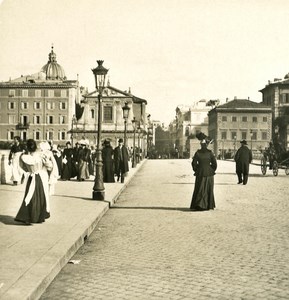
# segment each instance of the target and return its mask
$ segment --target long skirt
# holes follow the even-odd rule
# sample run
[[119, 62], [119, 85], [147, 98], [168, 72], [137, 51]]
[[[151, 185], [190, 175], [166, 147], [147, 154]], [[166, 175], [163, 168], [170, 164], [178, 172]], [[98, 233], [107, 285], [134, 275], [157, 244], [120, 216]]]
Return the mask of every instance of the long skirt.
[[[32, 197], [28, 205], [26, 205], [25, 201], [23, 200], [22, 204], [15, 218], [16, 221], [27, 223], [42, 223], [46, 219], [50, 217], [50, 213], [47, 211], [46, 198], [41, 178], [39, 174], [35, 174], [35, 189]], [[29, 175], [26, 187], [24, 197], [25, 198], [29, 190], [32, 179]]]
[[213, 175], [208, 177], [196, 177], [195, 186], [193, 194], [190, 208], [192, 209], [199, 210], [206, 210], [213, 209], [215, 208], [214, 191], [213, 192], [214, 186], [214, 179]]

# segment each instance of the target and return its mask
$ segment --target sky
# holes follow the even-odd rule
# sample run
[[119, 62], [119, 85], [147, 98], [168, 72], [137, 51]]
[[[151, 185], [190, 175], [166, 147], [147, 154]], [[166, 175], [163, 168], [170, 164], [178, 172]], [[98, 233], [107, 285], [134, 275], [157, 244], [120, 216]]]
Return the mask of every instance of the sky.
[[97, 66], [96, 60], [104, 60], [104, 66], [109, 69], [110, 85], [124, 91], [130, 88], [133, 95], [148, 101], [147, 112], [151, 114], [151, 120], [158, 120], [167, 124], [175, 118], [175, 110], [178, 105], [190, 105], [201, 99], [209, 99], [231, 100], [235, 97], [261, 102], [263, 97], [259, 91], [271, 80], [284, 77], [289, 71], [289, 0], [281, 0], [127, 0], [0, 0], [0, 81], [7, 81], [25, 75], [36, 73], [47, 63], [52, 44], [57, 57], [57, 62], [64, 68], [67, 78], [73, 80], [79, 76], [80, 85], [93, 92], [95, 84], [91, 69]]

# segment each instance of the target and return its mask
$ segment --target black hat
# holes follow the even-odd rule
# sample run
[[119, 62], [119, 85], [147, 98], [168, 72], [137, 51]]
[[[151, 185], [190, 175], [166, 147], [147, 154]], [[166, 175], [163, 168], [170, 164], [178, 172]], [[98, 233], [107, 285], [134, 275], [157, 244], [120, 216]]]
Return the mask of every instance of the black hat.
[[123, 143], [123, 139], [121, 137], [118, 141], [119, 143]]
[[245, 140], [241, 140], [240, 143], [246, 145], [247, 145], [247, 141]]

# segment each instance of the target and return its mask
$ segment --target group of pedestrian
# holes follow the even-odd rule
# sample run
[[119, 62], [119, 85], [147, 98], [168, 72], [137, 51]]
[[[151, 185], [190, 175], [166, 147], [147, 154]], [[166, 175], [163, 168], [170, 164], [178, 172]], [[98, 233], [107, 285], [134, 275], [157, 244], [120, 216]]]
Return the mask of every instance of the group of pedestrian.
[[[201, 149], [197, 150], [193, 157], [192, 162], [192, 166], [194, 173], [196, 177], [195, 182], [190, 209], [194, 211], [201, 211], [210, 210], [215, 208], [214, 187], [214, 176], [216, 173], [217, 165], [217, 161], [212, 151], [206, 147], [212, 142], [207, 136], [201, 133], [196, 136], [200, 141]], [[252, 152], [247, 146], [246, 140], [240, 140], [241, 146], [237, 151], [234, 159], [236, 166], [236, 172], [238, 179], [238, 184], [246, 185], [248, 181], [249, 170], [249, 166], [252, 161]]]

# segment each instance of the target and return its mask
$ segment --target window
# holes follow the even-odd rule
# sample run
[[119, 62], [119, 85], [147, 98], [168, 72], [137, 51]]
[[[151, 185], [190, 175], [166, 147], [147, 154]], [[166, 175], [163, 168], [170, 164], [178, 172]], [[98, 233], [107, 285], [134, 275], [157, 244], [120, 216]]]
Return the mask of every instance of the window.
[[34, 116], [34, 124], [40, 124], [40, 116]]
[[94, 119], [95, 117], [95, 110], [93, 109], [92, 108], [90, 112], [91, 114], [91, 118]]
[[221, 138], [222, 140], [226, 140], [227, 138], [227, 132], [221, 132]]
[[227, 116], [222, 116], [222, 121], [225, 122], [227, 121]]
[[262, 135], [261, 133], [262, 140], [267, 140], [267, 132], [262, 132]]
[[257, 122], [257, 117], [255, 116], [252, 117], [252, 122], [255, 122], [253, 123]]
[[9, 131], [8, 134], [8, 140], [13, 140], [15, 135], [14, 131]]
[[41, 109], [41, 102], [37, 102], [39, 101], [35, 102], [34, 103], [34, 109], [38, 110]]
[[27, 125], [29, 121], [28, 116], [24, 115], [20, 117], [21, 124], [26, 125]]
[[252, 140], [257, 140], [257, 132], [255, 131], [253, 132], [252, 133]]
[[234, 140], [237, 138], [237, 132], [232, 131], [231, 134], [231, 139]]
[[49, 124], [53, 124], [53, 116], [47, 116], [47, 123]]
[[16, 108], [16, 106], [15, 102], [8, 102], [8, 109], [11, 109], [12, 110]]
[[9, 90], [9, 97], [15, 97], [15, 90]]
[[26, 97], [27, 99], [28, 95], [28, 90], [22, 90], [22, 97]]
[[40, 98], [41, 98], [41, 90], [35, 90], [35, 97]]
[[59, 132], [59, 139], [61, 140], [65, 140], [66, 139], [66, 135], [65, 131], [61, 131], [63, 132]]
[[24, 110], [28, 109], [28, 102], [21, 102], [21, 109], [26, 109]]
[[242, 139], [246, 140], [247, 138], [247, 132], [242, 132], [241, 135], [241, 139]]
[[47, 109], [50, 110], [54, 109], [54, 103], [52, 102], [47, 102]]
[[267, 122], [267, 117], [263, 117], [263, 122]]
[[21, 139], [25, 141], [27, 138], [27, 132], [26, 131], [22, 131], [20, 135]]
[[67, 97], [67, 90], [61, 90], [61, 97], [63, 98]]
[[40, 140], [40, 131], [36, 131], [35, 134], [34, 138], [36, 139], [34, 140]]
[[104, 121], [112, 121], [112, 106], [104, 106]]
[[53, 98], [54, 96], [54, 90], [48, 90], [48, 96], [49, 98]]
[[247, 116], [242, 116], [242, 122], [247, 122]]
[[66, 103], [64, 102], [60, 102], [60, 108], [61, 110], [65, 110], [66, 108]]
[[8, 123], [11, 124], [16, 124], [16, 115], [9, 115], [8, 118]]
[[236, 116], [232, 116], [232, 122], [236, 122], [237, 121], [237, 117]]
[[53, 131], [48, 131], [47, 134], [47, 140], [53, 140]]
[[59, 124], [65, 124], [65, 116], [60, 116], [59, 119]]

